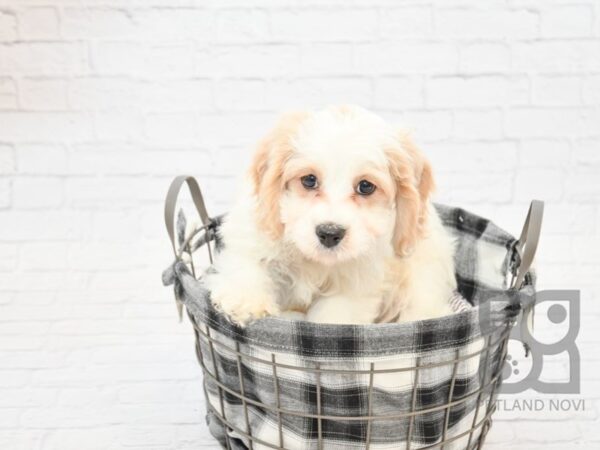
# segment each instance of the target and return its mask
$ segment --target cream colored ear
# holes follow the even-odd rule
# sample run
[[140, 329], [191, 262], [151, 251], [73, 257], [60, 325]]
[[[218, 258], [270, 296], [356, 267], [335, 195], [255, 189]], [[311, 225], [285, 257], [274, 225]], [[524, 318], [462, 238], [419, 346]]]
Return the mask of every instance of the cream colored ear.
[[417, 240], [423, 237], [424, 226], [427, 220], [428, 205], [429, 197], [434, 187], [434, 182], [431, 167], [429, 163], [407, 134], [402, 133], [399, 137], [397, 146], [388, 150], [387, 154], [390, 166], [390, 171], [396, 184], [396, 221], [393, 239], [394, 248], [397, 255], [404, 256], [410, 254]]
[[293, 149], [292, 140], [300, 124], [308, 116], [304, 111], [284, 114], [274, 129], [264, 138], [258, 144], [250, 169], [250, 177], [252, 181], [257, 201], [257, 220], [260, 228], [265, 230], [274, 240], [280, 238], [283, 232], [283, 226], [280, 215], [280, 200], [284, 187], [283, 173], [286, 162], [292, 157]]
[[[415, 174], [415, 180], [419, 194], [424, 205], [428, 202], [430, 196], [435, 189], [435, 184], [431, 165], [424, 155], [415, 144], [408, 133], [401, 133], [400, 140], [402, 146], [408, 153], [413, 162]], [[422, 212], [426, 217], [427, 211], [426, 206]]]

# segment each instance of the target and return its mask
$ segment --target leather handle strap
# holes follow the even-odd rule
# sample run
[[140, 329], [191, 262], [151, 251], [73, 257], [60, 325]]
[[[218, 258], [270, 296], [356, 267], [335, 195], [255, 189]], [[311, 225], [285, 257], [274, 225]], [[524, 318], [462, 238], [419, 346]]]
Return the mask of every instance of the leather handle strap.
[[539, 241], [544, 209], [544, 203], [539, 200], [533, 200], [530, 205], [524, 225], [519, 239], [516, 248], [520, 256], [520, 264], [510, 287], [520, 289], [523, 284], [526, 275], [530, 269], [533, 262]]
[[207, 226], [211, 222], [206, 209], [204, 201], [200, 188], [196, 179], [191, 176], [182, 175], [175, 178], [170, 185], [165, 201], [164, 214], [165, 223], [176, 259], [178, 254], [175, 237], [175, 210], [179, 193], [184, 183], [187, 183], [192, 199], [203, 225]]
[[[520, 263], [514, 276], [511, 285], [512, 288], [519, 289], [522, 287], [526, 275], [530, 269], [536, 252], [539, 241], [544, 208], [544, 202], [537, 200], [533, 200], [531, 204], [519, 239], [515, 248], [519, 254], [520, 258]], [[527, 358], [535, 341], [533, 337], [534, 325], [534, 317], [535, 299], [526, 305], [522, 305], [523, 309], [523, 319], [521, 323], [521, 337], [525, 351], [525, 355]]]

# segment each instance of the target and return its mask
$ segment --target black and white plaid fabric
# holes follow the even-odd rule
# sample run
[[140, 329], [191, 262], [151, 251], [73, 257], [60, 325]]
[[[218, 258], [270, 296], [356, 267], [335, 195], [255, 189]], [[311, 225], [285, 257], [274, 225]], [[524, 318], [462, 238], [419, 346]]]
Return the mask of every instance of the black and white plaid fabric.
[[[475, 448], [493, 406], [494, 397], [500, 385], [506, 338], [520, 310], [518, 292], [507, 288], [510, 275], [519, 263], [514, 238], [487, 220], [460, 209], [437, 205], [443, 223], [456, 239], [456, 274], [459, 292], [473, 306], [467, 309], [457, 301], [457, 313], [440, 319], [398, 324], [350, 325], [327, 325], [273, 318], [256, 321], [243, 329], [231, 324], [211, 306], [208, 292], [183, 261], [178, 261], [163, 273], [164, 284], [174, 284], [176, 296], [185, 306], [195, 329], [197, 357], [204, 370], [204, 387], [207, 400], [207, 420], [211, 432], [224, 448], [245, 449], [279, 448], [304, 450], [315, 449], [363, 449], [367, 441], [369, 449], [402, 449], [437, 448], [460, 449]], [[533, 279], [528, 275], [523, 291], [533, 294]]]

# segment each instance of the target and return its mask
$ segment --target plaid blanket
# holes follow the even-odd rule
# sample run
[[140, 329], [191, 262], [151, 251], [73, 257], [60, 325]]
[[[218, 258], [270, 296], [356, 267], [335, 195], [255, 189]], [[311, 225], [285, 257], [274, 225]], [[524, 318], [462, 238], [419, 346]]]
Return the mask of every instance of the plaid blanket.
[[[209, 293], [181, 259], [163, 273], [163, 283], [174, 284], [176, 298], [184, 304], [195, 330], [197, 358], [203, 369], [209, 430], [225, 449], [363, 449], [399, 449], [441, 448], [448, 449], [474, 449], [485, 432], [501, 380], [507, 336], [521, 308], [518, 292], [507, 288], [507, 279], [519, 263], [515, 239], [489, 221], [461, 209], [436, 205], [443, 223], [456, 239], [456, 276], [460, 295], [473, 307], [465, 308], [461, 300], [453, 299], [456, 314], [439, 319], [397, 324], [351, 325], [328, 325], [274, 318], [259, 320], [242, 329], [230, 323], [211, 306]], [[529, 275], [522, 290], [533, 294], [533, 277]], [[208, 238], [218, 238], [218, 232]]]

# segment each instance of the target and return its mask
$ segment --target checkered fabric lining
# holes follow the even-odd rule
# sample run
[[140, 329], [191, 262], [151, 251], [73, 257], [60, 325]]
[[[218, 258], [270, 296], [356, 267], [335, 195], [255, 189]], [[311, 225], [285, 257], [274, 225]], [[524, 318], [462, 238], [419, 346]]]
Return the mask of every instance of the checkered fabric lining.
[[[464, 449], [476, 444], [482, 427], [468, 434], [474, 423], [482, 423], [501, 381], [504, 338], [520, 309], [517, 292], [506, 288], [506, 278], [519, 263], [514, 238], [487, 220], [458, 208], [436, 205], [444, 225], [456, 239], [455, 265], [459, 292], [474, 307], [440, 319], [398, 324], [352, 325], [329, 325], [273, 318], [261, 319], [242, 329], [230, 323], [211, 306], [208, 291], [191, 274], [185, 263], [178, 261], [163, 273], [164, 284], [174, 284], [176, 297], [185, 305], [196, 332], [198, 359], [205, 372], [204, 386], [208, 404], [207, 420], [211, 432], [224, 448], [247, 449], [251, 444], [246, 435], [252, 434], [252, 448], [317, 449], [320, 435], [324, 449], [364, 448], [367, 438], [371, 449], [407, 448], [408, 438], [411, 449], [423, 448], [457, 436], [463, 436], [444, 445], [443, 449]], [[523, 291], [533, 294], [533, 279], [528, 275]], [[414, 409], [414, 418], [398, 416]], [[275, 377], [272, 360], [278, 364]], [[450, 401], [454, 402], [450, 408], [442, 408]], [[374, 420], [358, 419], [370, 415]], [[419, 366], [418, 372], [410, 369]]]

